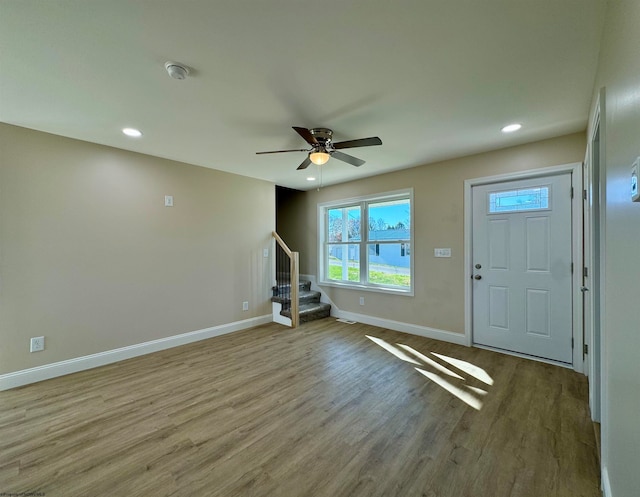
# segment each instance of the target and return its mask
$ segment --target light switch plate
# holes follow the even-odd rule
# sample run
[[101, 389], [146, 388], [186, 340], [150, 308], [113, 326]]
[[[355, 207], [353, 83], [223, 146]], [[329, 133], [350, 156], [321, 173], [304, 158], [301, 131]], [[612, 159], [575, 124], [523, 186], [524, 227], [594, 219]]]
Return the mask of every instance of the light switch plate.
[[434, 251], [434, 257], [446, 258], [450, 258], [451, 256], [451, 248], [435, 248]]

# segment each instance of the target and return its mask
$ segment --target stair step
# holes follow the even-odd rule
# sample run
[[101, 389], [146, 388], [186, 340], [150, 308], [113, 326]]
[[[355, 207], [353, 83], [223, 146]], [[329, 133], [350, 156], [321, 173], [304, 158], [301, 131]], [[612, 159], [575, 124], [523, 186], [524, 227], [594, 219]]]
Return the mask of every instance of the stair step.
[[299, 304], [314, 303], [320, 303], [321, 293], [318, 291], [307, 290], [299, 291]]
[[[290, 293], [291, 284], [287, 283], [285, 284], [279, 284], [272, 287], [273, 295], [274, 297], [280, 295]], [[309, 291], [311, 286], [311, 282], [307, 281], [301, 280], [298, 286], [300, 291]]]
[[[317, 302], [315, 303], [311, 303], [301, 304], [299, 308], [299, 318], [301, 323], [323, 318], [330, 316], [331, 304]], [[282, 310], [280, 314], [291, 319], [291, 314], [290, 309]]]
[[[299, 287], [298, 295], [299, 307], [299, 320], [301, 323], [323, 318], [330, 316], [331, 305], [320, 302], [321, 292], [311, 290], [311, 281], [299, 280]], [[287, 283], [277, 285], [272, 288], [273, 292], [272, 302], [280, 303], [282, 306], [280, 314], [291, 319], [291, 302], [290, 293], [291, 285]], [[280, 281], [287, 280], [284, 278], [277, 278]]]
[[[298, 295], [299, 299], [298, 298], [300, 305], [307, 303], [320, 302], [321, 293], [317, 291], [305, 290], [300, 290]], [[283, 304], [290, 304], [290, 295], [285, 296], [281, 295], [271, 297], [271, 302], [277, 302]]]

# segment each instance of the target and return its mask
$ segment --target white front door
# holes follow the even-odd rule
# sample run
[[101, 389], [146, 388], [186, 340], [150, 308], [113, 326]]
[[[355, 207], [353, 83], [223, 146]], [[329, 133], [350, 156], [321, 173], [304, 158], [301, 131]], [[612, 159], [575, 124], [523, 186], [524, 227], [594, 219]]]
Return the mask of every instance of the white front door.
[[472, 259], [473, 269], [473, 343], [566, 363], [572, 363], [572, 284], [571, 173], [477, 186], [472, 187], [473, 217]]

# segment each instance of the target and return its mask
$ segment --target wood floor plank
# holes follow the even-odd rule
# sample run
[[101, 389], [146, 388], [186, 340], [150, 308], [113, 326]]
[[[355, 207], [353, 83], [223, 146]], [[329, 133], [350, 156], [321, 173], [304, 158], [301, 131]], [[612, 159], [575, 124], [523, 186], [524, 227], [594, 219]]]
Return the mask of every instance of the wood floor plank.
[[274, 323], [0, 393], [0, 492], [44, 492], [49, 496], [66, 495], [189, 496], [306, 496], [539, 497], [599, 496], [597, 449], [587, 403], [588, 388], [584, 377], [566, 369], [475, 348], [469, 348], [360, 324], [348, 325], [329, 318], [291, 330]]

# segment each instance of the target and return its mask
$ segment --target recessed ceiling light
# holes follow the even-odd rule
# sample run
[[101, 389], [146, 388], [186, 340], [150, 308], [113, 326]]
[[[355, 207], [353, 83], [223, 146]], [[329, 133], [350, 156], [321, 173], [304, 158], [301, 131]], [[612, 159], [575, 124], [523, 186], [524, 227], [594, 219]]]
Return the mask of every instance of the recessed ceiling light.
[[314, 181], [316, 178], [312, 176], [306, 178], [308, 182], [309, 181]]
[[133, 128], [123, 128], [122, 131], [124, 134], [130, 137], [136, 137], [134, 138], [140, 137], [142, 136], [142, 132], [140, 130]]
[[504, 133], [509, 133], [514, 132], [520, 129], [521, 129], [522, 125], [518, 123], [514, 123], [503, 127], [501, 131]]

